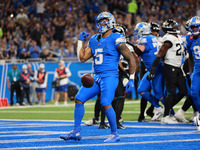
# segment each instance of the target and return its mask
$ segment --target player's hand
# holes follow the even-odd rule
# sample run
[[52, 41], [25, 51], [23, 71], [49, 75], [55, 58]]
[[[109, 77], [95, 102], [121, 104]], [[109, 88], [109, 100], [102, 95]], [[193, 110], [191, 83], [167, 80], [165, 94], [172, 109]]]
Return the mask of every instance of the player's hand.
[[149, 81], [153, 79], [155, 75], [155, 74], [150, 72], [147, 77], [147, 78]]
[[80, 39], [77, 39], [82, 41], [88, 37], [89, 35], [90, 34], [86, 33], [86, 31], [84, 31], [80, 33], [79, 38]]
[[129, 80], [126, 86], [126, 93], [131, 93], [133, 91], [134, 87], [134, 79], [129, 79]]

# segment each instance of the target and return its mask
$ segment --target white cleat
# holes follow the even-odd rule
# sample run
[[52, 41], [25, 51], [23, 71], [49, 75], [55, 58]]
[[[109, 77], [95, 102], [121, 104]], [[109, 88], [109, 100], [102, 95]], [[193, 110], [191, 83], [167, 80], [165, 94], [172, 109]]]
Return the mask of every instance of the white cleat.
[[60, 105], [59, 104], [56, 100], [55, 105], [56, 106]]
[[99, 124], [99, 121], [94, 118], [92, 119], [91, 119], [87, 121], [86, 120], [84, 124], [88, 126], [97, 125]]
[[154, 115], [151, 120], [154, 121], [158, 121], [162, 114], [163, 116], [164, 112], [164, 108], [160, 107], [156, 108], [155, 107], [155, 111]]
[[189, 121], [185, 119], [184, 113], [186, 113], [180, 108], [176, 113], [174, 116], [177, 120], [178, 121], [182, 123], [189, 123]]
[[173, 117], [167, 116], [165, 118], [164, 116], [161, 120], [161, 124], [178, 124], [178, 121], [177, 120], [172, 118]]
[[200, 125], [199, 116], [195, 116], [194, 119], [194, 123], [195, 123], [197, 127], [197, 131], [199, 131], [200, 133]]

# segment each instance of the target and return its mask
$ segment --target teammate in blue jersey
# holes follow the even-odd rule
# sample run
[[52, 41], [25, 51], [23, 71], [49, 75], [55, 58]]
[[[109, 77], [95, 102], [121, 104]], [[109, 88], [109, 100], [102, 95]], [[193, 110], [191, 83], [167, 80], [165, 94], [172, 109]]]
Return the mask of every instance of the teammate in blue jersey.
[[[200, 90], [200, 17], [196, 16], [192, 18], [191, 19], [189, 26], [189, 29], [193, 36], [190, 37], [192, 38], [187, 38], [188, 50], [187, 48], [189, 55], [190, 72], [192, 73], [191, 80], [191, 94], [193, 101], [199, 112], [200, 112], [200, 98], [199, 94]], [[197, 126], [198, 131], [200, 131], [200, 125], [199, 116], [196, 116], [194, 119], [195, 122]]]
[[82, 63], [93, 57], [94, 63], [94, 72], [95, 72], [93, 77], [95, 81], [94, 85], [90, 88], [86, 88], [82, 86], [79, 91], [75, 97], [74, 123], [74, 129], [69, 133], [65, 135], [61, 135], [60, 138], [66, 140], [74, 139], [81, 140], [80, 128], [81, 122], [85, 112], [84, 107], [84, 103], [93, 97], [100, 93], [101, 93], [101, 105], [104, 110], [110, 125], [111, 131], [111, 136], [103, 142], [115, 142], [120, 140], [117, 130], [116, 120], [116, 116], [114, 111], [111, 105], [112, 100], [113, 100], [116, 88], [118, 84], [118, 64], [120, 56], [120, 53], [128, 60], [129, 64], [129, 81], [127, 84], [126, 91], [131, 93], [134, 88], [134, 76], [136, 69], [136, 60], [131, 53], [127, 47], [125, 43], [126, 42], [125, 38], [122, 34], [118, 33], [113, 33], [112, 30], [115, 26], [116, 22], [114, 16], [110, 13], [106, 12], [102, 12], [97, 16], [96, 23], [97, 28], [99, 33], [92, 36], [89, 41], [88, 47], [84, 50], [82, 46], [83, 40], [89, 35], [85, 31], [80, 34], [78, 42], [77, 51], [78, 58]]
[[[135, 51], [138, 56], [142, 56], [141, 57], [146, 68], [148, 72], [144, 75], [142, 79], [138, 88], [138, 92], [143, 98], [151, 103], [155, 108], [155, 113], [153, 117], [152, 116], [152, 120], [156, 120], [162, 115], [164, 110], [163, 109], [159, 104], [158, 99], [159, 101], [164, 100], [164, 80], [162, 70], [162, 64], [160, 63], [158, 68], [156, 72], [156, 75], [153, 81], [151, 83], [147, 78], [150, 70], [151, 72], [151, 67], [154, 60], [155, 59], [158, 47], [157, 48], [158, 44], [157, 38], [153, 35], [149, 33], [151, 33], [150, 25], [148, 24], [144, 24], [142, 28], [138, 30], [138, 34], [140, 38], [138, 41], [138, 46], [134, 48]], [[149, 90], [152, 86], [152, 90], [153, 89], [155, 97], [149, 92]], [[141, 26], [140, 25], [136, 25], [136, 27], [137, 29], [137, 26]]]

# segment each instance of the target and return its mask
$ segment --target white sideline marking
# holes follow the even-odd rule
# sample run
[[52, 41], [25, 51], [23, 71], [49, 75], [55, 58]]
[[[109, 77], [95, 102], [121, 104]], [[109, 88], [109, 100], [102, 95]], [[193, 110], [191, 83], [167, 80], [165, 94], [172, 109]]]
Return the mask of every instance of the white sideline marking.
[[[158, 136], [163, 136], [178, 135], [182, 135], [197, 134], [197, 132], [192, 131], [189, 131], [185, 132], [172, 132], [168, 133], [170, 132], [153, 133], [137, 134], [126, 134], [120, 135], [121, 138], [134, 137], [141, 137]], [[56, 138], [43, 138], [35, 139], [37, 138], [31, 139], [25, 139], [9, 140], [0, 140], [0, 143], [17, 143], [24, 142], [22, 143], [27, 142], [36, 142], [53, 141], [57, 141], [62, 140], [58, 138], [60, 137]], [[108, 137], [108, 135], [103, 135], [105, 136], [88, 136], [81, 138], [84, 139], [103, 139]], [[66, 131], [65, 133], [61, 132], [63, 133], [58, 132], [60, 133], [58, 134], [66, 134]], [[18, 136], [20, 136], [19, 134]], [[27, 136], [29, 136], [28, 134]]]
[[[0, 113], [54, 113], [52, 114], [59, 113], [74, 113], [74, 111], [0, 111]], [[129, 113], [127, 114], [132, 113], [139, 113], [139, 111], [123, 111], [123, 113]], [[85, 113], [92, 113], [93, 115], [94, 111], [85, 111]]]
[[175, 140], [159, 141], [150, 141], [138, 142], [134, 142], [118, 143], [112, 143], [96, 144], [90, 144], [74, 145], [65, 145], [61, 146], [59, 145], [55, 146], [51, 146], [35, 147], [28, 147], [12, 148], [4, 148], [4, 150], [8, 149], [11, 150], [11, 149], [16, 150], [21, 149], [19, 150], [24, 149], [39, 149], [54, 148], [58, 149], [59, 148], [75, 147], [87, 147], [96, 146], [94, 147], [101, 146], [105, 146], [120, 145], [126, 145], [141, 144], [145, 144], [160, 143], [167, 143], [182, 142], [187, 142], [200, 141], [200, 139], [189, 139], [185, 140]]

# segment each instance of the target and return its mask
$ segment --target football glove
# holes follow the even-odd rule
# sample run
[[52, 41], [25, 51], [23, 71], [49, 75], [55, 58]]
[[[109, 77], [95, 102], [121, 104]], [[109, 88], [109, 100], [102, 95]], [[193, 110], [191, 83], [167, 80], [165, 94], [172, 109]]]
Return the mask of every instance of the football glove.
[[147, 78], [149, 81], [153, 79], [155, 75], [155, 74], [150, 72], [147, 77]]
[[80, 39], [77, 39], [82, 41], [86, 39], [89, 35], [90, 34], [86, 33], [86, 31], [84, 31], [80, 33], [79, 38]]
[[134, 87], [134, 79], [129, 79], [129, 80], [126, 86], [126, 91], [127, 93], [131, 93], [133, 91]]

